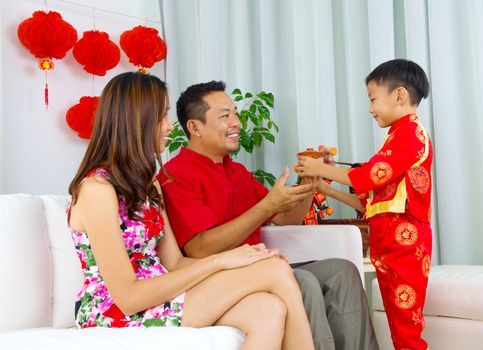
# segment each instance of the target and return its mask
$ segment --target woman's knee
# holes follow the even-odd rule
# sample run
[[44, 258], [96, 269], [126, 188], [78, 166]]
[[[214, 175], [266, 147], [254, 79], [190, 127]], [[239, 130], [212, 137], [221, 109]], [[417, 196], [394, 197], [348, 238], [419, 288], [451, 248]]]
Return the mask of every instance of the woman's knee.
[[275, 295], [268, 293], [257, 293], [253, 295], [256, 296], [256, 300], [254, 308], [258, 322], [255, 322], [254, 326], [257, 330], [261, 330], [269, 328], [273, 331], [279, 330], [283, 331], [285, 323], [287, 312], [287, 307], [284, 302], [280, 298]]
[[284, 322], [287, 312], [287, 307], [281, 298], [275, 295], [268, 293], [260, 293], [261, 296], [259, 302], [257, 310], [259, 310], [261, 313], [271, 317], [273, 316], [278, 319], [282, 319]]
[[293, 270], [289, 264], [285, 260], [278, 258], [273, 258], [262, 261], [265, 263], [266, 269], [267, 274], [278, 279], [283, 279], [287, 278], [291, 279], [295, 279], [294, 275]]

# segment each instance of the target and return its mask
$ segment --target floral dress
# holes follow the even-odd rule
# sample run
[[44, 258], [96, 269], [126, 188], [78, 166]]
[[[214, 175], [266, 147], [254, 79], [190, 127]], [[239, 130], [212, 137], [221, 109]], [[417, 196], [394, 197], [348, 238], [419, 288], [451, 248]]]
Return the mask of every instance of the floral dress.
[[[103, 280], [93, 254], [89, 240], [88, 235], [84, 232], [74, 230], [69, 226], [77, 254], [80, 260], [84, 275], [84, 284], [76, 298], [77, 304], [80, 304], [76, 318], [76, 322], [79, 328], [98, 327], [128, 327], [139, 326], [143, 327], [158, 326], [180, 326], [184, 302], [184, 293], [171, 300], [159, 305], [129, 316], [123, 314], [114, 302]], [[119, 222], [126, 249], [135, 272], [136, 278], [140, 280], [150, 278], [168, 273], [157, 257], [155, 248], [164, 235], [165, 224], [156, 204], [147, 202], [144, 207], [142, 213], [138, 213], [143, 219], [139, 221], [131, 220], [128, 215], [125, 198], [118, 195], [119, 209]], [[109, 181], [110, 177], [107, 168], [102, 167], [92, 171], [87, 176], [99, 175]]]

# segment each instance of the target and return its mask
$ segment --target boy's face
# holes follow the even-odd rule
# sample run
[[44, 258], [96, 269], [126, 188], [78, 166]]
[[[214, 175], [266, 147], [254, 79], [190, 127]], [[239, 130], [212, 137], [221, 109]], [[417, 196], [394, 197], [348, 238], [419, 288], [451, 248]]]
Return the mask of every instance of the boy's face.
[[369, 111], [377, 122], [380, 128], [385, 128], [391, 126], [398, 118], [397, 112], [398, 100], [398, 89], [394, 89], [390, 93], [385, 85], [378, 85], [375, 81], [370, 81], [367, 85], [368, 96], [370, 101]]

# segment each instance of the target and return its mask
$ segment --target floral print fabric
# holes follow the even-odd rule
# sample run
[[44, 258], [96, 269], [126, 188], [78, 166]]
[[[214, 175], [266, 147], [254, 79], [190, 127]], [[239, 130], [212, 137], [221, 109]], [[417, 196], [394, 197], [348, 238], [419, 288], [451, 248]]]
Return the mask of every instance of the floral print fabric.
[[[75, 300], [81, 303], [76, 319], [76, 323], [80, 328], [84, 328], [100, 326], [105, 327], [126, 327], [139, 326], [143, 327], [158, 326], [180, 326], [184, 302], [184, 293], [173, 299], [162, 304], [132, 315], [124, 315], [120, 309], [116, 306], [102, 278], [92, 252], [90, 243], [86, 232], [75, 231], [69, 226], [77, 254], [80, 260], [84, 275], [84, 284]], [[157, 257], [155, 248], [164, 235], [165, 224], [156, 204], [152, 203], [146, 203], [142, 212], [139, 216], [144, 218], [140, 221], [131, 220], [126, 209], [126, 201], [122, 196], [118, 196], [119, 206], [119, 222], [127, 252], [131, 261], [137, 279], [141, 280], [161, 275], [168, 273]], [[87, 176], [97, 175], [109, 180], [109, 174], [107, 168], [97, 168]]]

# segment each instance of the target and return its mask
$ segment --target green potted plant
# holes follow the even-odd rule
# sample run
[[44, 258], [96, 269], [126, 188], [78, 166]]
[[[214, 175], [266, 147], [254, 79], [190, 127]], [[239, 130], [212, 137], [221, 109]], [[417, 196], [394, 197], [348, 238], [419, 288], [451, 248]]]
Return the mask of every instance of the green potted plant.
[[[264, 140], [275, 143], [275, 133], [279, 132], [279, 127], [271, 118], [271, 112], [274, 108], [274, 97], [272, 93], [263, 91], [256, 94], [249, 92], [243, 93], [240, 89], [236, 88], [231, 93], [233, 99], [238, 105], [239, 117], [241, 124], [240, 135], [239, 139], [240, 149], [232, 154], [233, 158], [242, 150], [247, 153], [252, 154], [261, 148]], [[166, 145], [169, 153], [173, 153], [181, 147], [187, 145], [188, 140], [179, 122], [175, 122], [173, 131], [169, 134], [169, 139]], [[261, 169], [257, 169], [252, 172], [256, 179], [263, 185], [267, 183], [273, 186], [276, 180], [274, 175]]]

